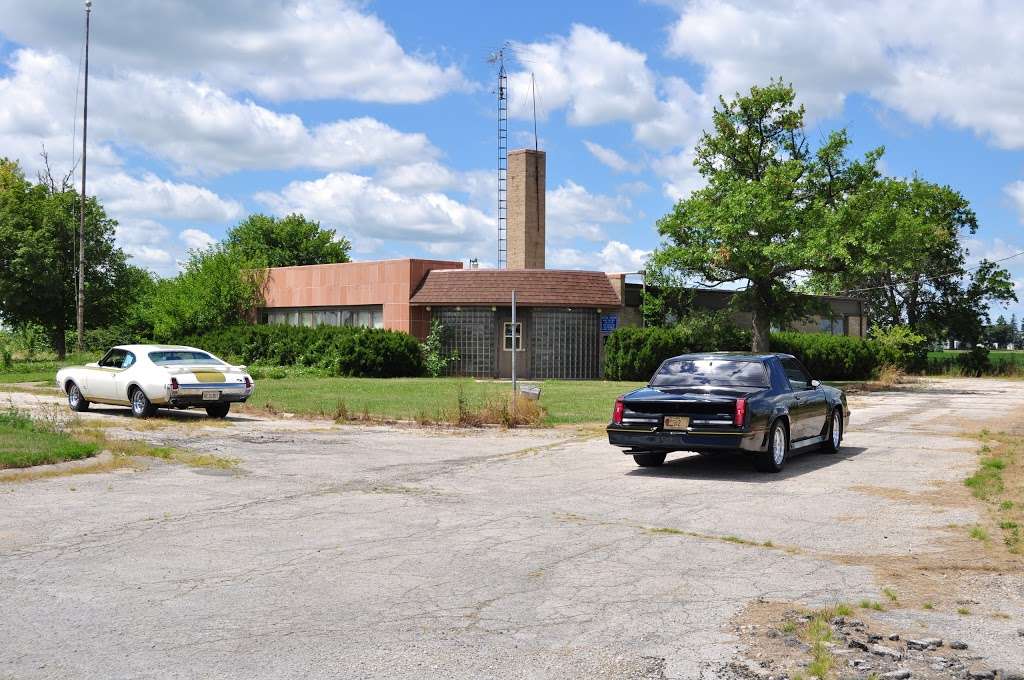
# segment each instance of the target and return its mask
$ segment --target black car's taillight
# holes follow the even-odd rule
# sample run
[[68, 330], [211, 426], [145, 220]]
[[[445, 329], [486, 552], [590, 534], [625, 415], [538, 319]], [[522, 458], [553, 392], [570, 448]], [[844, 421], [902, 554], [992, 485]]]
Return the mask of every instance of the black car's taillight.
[[747, 398], [740, 398], [735, 401], [735, 406], [733, 424], [738, 427], [744, 426], [747, 412]]
[[621, 399], [617, 399], [614, 405], [612, 419], [612, 423], [618, 425], [622, 424], [623, 415], [624, 411], [624, 404]]

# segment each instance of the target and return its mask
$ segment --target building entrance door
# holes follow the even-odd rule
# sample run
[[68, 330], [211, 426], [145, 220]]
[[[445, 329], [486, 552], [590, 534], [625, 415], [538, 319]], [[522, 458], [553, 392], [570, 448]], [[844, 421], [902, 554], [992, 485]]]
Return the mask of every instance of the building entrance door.
[[512, 326], [511, 308], [498, 309], [497, 322], [498, 373], [500, 378], [511, 379], [512, 361], [512, 352], [516, 351], [516, 369], [517, 379], [527, 379], [531, 377], [530, 366], [530, 354], [527, 350], [530, 327], [530, 316], [526, 309], [517, 308], [516, 325]]

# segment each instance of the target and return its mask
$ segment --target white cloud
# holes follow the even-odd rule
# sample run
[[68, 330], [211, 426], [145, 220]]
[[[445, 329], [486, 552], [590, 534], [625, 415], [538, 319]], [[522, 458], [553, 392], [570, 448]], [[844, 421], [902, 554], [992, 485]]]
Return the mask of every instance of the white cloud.
[[953, 0], [913, 0], [909, 2], [814, 3], [793, 0], [765, 3], [748, 0], [696, 0], [686, 3], [670, 32], [668, 53], [690, 59], [707, 69], [704, 94], [731, 96], [779, 75], [793, 84], [812, 117], [839, 114], [849, 93], [865, 93], [924, 125], [938, 120], [971, 130], [1006, 148], [1024, 148], [1024, 82], [1019, 75], [1019, 65], [1024, 59], [1024, 45], [1017, 28], [1024, 23], [1024, 4], [1009, 2], [964, 3]]
[[[138, 149], [171, 163], [183, 174], [220, 174], [242, 169], [283, 169], [304, 167], [322, 169], [351, 169], [378, 164], [405, 163], [412, 157], [430, 159], [438, 153], [423, 133], [403, 133], [370, 117], [336, 121], [308, 128], [297, 115], [276, 112], [250, 101], [239, 101], [209, 84], [143, 73], [130, 73], [109, 77], [90, 77], [90, 164], [116, 165], [118, 161], [110, 145]], [[0, 82], [0, 142], [13, 142], [4, 149], [32, 165], [42, 142], [69, 168], [72, 156], [71, 122], [74, 117], [75, 68], [66, 57], [23, 49], [16, 52], [9, 63], [12, 73]]]
[[692, 91], [675, 78], [662, 81], [647, 67], [645, 54], [611, 38], [608, 34], [589, 26], [574, 24], [568, 36], [557, 36], [546, 42], [514, 44], [514, 53], [524, 69], [509, 75], [510, 116], [529, 119], [533, 112], [530, 94], [530, 72], [536, 76], [538, 116], [545, 118], [554, 110], [568, 108], [568, 121], [574, 125], [586, 126], [622, 121], [633, 123], [636, 140], [656, 148], [670, 148], [685, 142], [693, 122], [688, 116], [694, 105]]
[[631, 163], [614, 150], [588, 140], [584, 140], [584, 144], [589, 152], [600, 162], [606, 166], [617, 172], [627, 172], [634, 173], [639, 171], [640, 167], [638, 163]]
[[370, 177], [344, 172], [334, 172], [316, 180], [291, 182], [279, 192], [262, 192], [255, 198], [277, 214], [299, 212], [319, 220], [342, 234], [377, 239], [411, 241], [426, 244], [441, 242], [473, 242], [489, 238], [493, 220], [478, 209], [456, 201], [441, 193], [433, 192], [406, 194], [377, 182]]
[[[137, 71], [164, 75], [189, 73], [230, 92], [250, 92], [273, 101], [342, 98], [366, 102], [405, 103], [423, 102], [468, 86], [458, 67], [441, 65], [431, 56], [409, 54], [398, 42], [389, 27], [377, 17], [362, 10], [362, 3], [326, 0], [289, 0], [271, 3], [256, 3], [246, 0], [167, 2], [160, 0], [134, 0], [128, 3], [96, 3], [93, 9], [94, 29], [90, 47], [93, 69], [101, 74], [104, 64], [114, 65], [118, 71]], [[57, 2], [29, 3], [1, 0], [0, 15], [4, 17], [2, 32], [15, 43], [48, 45], [77, 60], [79, 54], [82, 16], [77, 4], [56, 6]]]
[[692, 146], [675, 154], [666, 155], [652, 162], [652, 167], [658, 175], [664, 178], [663, 189], [664, 195], [674, 202], [687, 197], [694, 191], [701, 188], [705, 185], [705, 181], [693, 163], [695, 156]]
[[588, 240], [597, 241], [606, 239], [602, 225], [628, 222], [629, 218], [622, 211], [630, 207], [629, 199], [621, 197], [614, 197], [591, 193], [582, 186], [568, 179], [563, 185], [547, 192], [545, 204], [546, 212], [546, 232], [549, 238], [557, 240], [580, 237]]
[[179, 234], [179, 238], [189, 250], [199, 250], [204, 249], [217, 242], [217, 239], [204, 231], [193, 228], [189, 228], [184, 230]]
[[1021, 222], [1024, 222], [1024, 180], [1018, 180], [1004, 187], [1004, 191], [1011, 200], [1020, 217]]
[[586, 252], [571, 248], [548, 250], [548, 259], [552, 268], [576, 269], [588, 269], [609, 272], [635, 272], [643, 269], [651, 251], [633, 248], [627, 244], [613, 240], [607, 243], [600, 251], [592, 252]]
[[99, 196], [108, 213], [119, 219], [125, 216], [145, 216], [169, 219], [181, 219], [215, 221], [225, 221], [239, 217], [244, 210], [238, 202], [222, 198], [208, 189], [191, 184], [174, 182], [162, 179], [151, 173], [147, 173], [140, 178], [130, 176], [122, 172], [110, 174], [102, 174], [91, 182], [91, 190]]

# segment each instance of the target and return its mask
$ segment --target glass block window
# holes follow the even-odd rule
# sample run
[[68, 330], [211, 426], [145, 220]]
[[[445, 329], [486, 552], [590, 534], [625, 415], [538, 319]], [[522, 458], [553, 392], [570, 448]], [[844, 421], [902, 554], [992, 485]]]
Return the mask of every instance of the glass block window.
[[448, 375], [464, 375], [487, 378], [495, 376], [497, 370], [496, 315], [488, 308], [472, 308], [460, 309], [451, 308], [434, 308], [432, 318], [439, 321], [446, 328], [444, 347], [446, 353], [458, 351], [458, 360], [449, 365], [447, 371]]
[[262, 310], [259, 318], [262, 323], [312, 327], [317, 326], [356, 326], [378, 328], [384, 328], [383, 310], [380, 305], [370, 307], [349, 307], [305, 309], [278, 309]]
[[532, 328], [528, 342], [531, 354], [531, 377], [537, 379], [593, 379], [599, 377], [599, 360], [600, 316], [594, 309], [556, 309], [534, 308], [532, 312]]

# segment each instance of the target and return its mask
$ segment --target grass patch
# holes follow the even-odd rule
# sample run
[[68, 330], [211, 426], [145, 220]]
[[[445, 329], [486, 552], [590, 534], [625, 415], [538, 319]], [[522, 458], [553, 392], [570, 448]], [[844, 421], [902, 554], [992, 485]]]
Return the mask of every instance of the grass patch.
[[891, 603], [895, 605], [898, 604], [898, 598], [896, 592], [892, 589], [888, 587], [883, 587], [882, 592]]
[[[355, 414], [365, 414], [372, 420], [406, 420], [427, 423], [446, 423], [458, 418], [461, 396], [463, 413], [489, 410], [486, 421], [501, 423], [502, 405], [512, 392], [510, 382], [478, 381], [466, 378], [406, 378], [382, 379], [331, 377], [290, 374], [285, 378], [260, 380], [248, 405], [269, 411], [335, 417], [342, 403], [348, 420]], [[539, 382], [542, 392], [538, 405], [542, 411], [540, 422], [547, 425], [586, 423], [606, 423], [610, 418], [612, 406], [616, 397], [641, 385], [634, 382], [552, 380]]]
[[[988, 504], [994, 525], [1002, 534], [1003, 542], [1010, 553], [1019, 554], [1024, 550], [1022, 543], [1021, 528], [1024, 523], [1024, 507], [1019, 500], [1024, 493], [1024, 432], [1019, 429], [1011, 432], [992, 432], [984, 429], [977, 435], [982, 444], [980, 449], [981, 457], [976, 471], [963, 481], [974, 497]], [[979, 524], [969, 530], [972, 538], [985, 541], [989, 540], [989, 530]], [[1010, 422], [1022, 422], [1018, 416]]]
[[81, 365], [98, 360], [100, 356], [92, 353], [84, 353], [80, 354], [69, 354], [64, 360], [60, 361], [51, 356], [31, 359], [24, 359], [16, 360], [8, 367], [0, 366], [0, 383], [39, 382], [53, 383], [56, 373], [60, 368], [71, 365]]
[[26, 415], [13, 410], [0, 413], [0, 469], [22, 468], [82, 459], [94, 456], [101, 448], [93, 443], [78, 441], [52, 423], [33, 420]]
[[970, 528], [969, 533], [970, 537], [976, 540], [983, 541], [989, 541], [989, 535], [986, 529], [980, 525], [976, 525]]
[[923, 609], [928, 610], [932, 610], [934, 609], [934, 605], [932, 602], [928, 601], [923, 603]]
[[837, 616], [842, 608], [850, 609], [848, 605], [841, 604], [832, 608], [828, 608], [809, 613], [809, 620], [799, 626], [793, 621], [785, 621], [781, 629], [785, 632], [796, 632], [800, 638], [810, 646], [811, 659], [806, 668], [806, 675], [799, 672], [792, 674], [793, 679], [810, 677], [822, 679], [829, 678], [836, 665], [836, 660], [829, 647], [834, 640], [834, 632], [830, 621]]
[[957, 609], [957, 613], [961, 615], [966, 616], [971, 614], [971, 612], [968, 608], [964, 607], [960, 607]]
[[141, 457], [158, 459], [200, 468], [229, 469], [236, 467], [240, 462], [236, 459], [223, 457], [212, 454], [198, 453], [165, 446], [155, 446], [143, 441], [131, 439], [120, 439], [108, 437], [101, 428], [88, 428], [74, 432], [74, 436], [83, 441], [92, 443], [114, 454], [115, 458], [123, 458]]
[[876, 611], [885, 611], [884, 607], [881, 603], [866, 599], [860, 601], [858, 606], [862, 609], [866, 609]]

